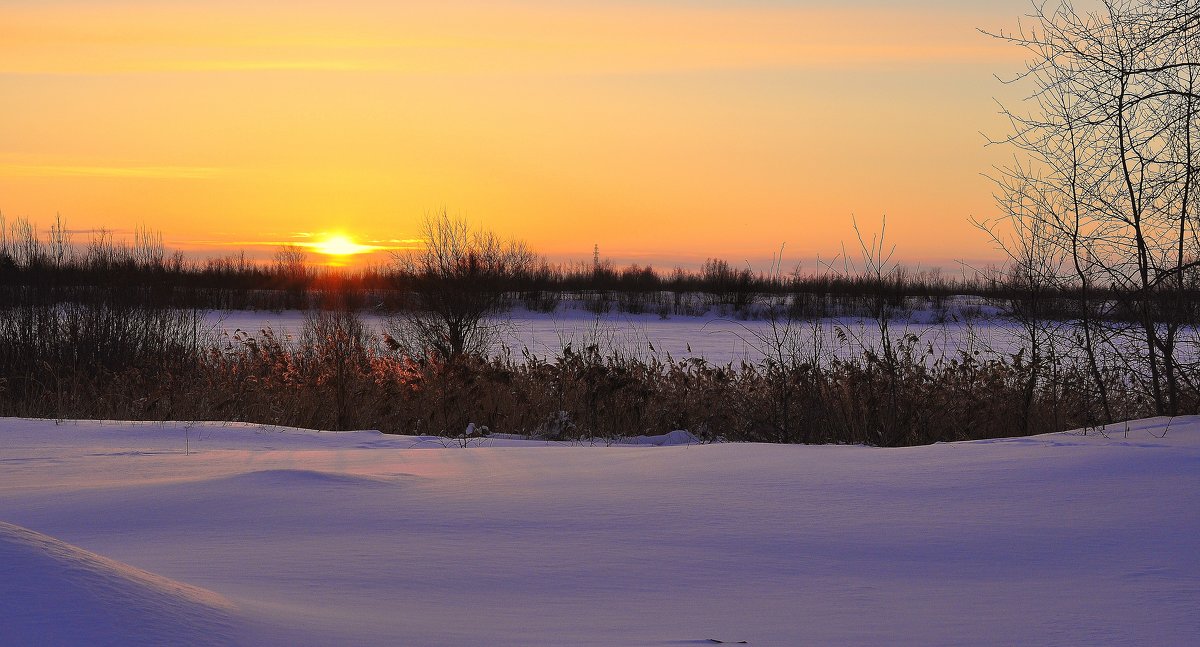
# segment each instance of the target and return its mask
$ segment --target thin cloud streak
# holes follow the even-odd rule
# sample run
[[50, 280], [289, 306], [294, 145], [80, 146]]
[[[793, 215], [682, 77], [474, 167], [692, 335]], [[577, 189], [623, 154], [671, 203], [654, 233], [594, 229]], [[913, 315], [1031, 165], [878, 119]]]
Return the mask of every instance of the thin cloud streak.
[[213, 167], [140, 166], [81, 166], [59, 165], [11, 165], [0, 165], [0, 177], [81, 177], [147, 179], [189, 179], [200, 180], [214, 178], [223, 173], [224, 169]]
[[[266, 247], [279, 248], [300, 248], [310, 250], [317, 250], [323, 246], [324, 242], [314, 242], [290, 240], [184, 240], [177, 241], [179, 245], [209, 248], [213, 247], [228, 248], [262, 248]], [[424, 245], [404, 244], [379, 244], [375, 241], [356, 245], [365, 249], [364, 253], [413, 250], [422, 249]], [[423, 244], [424, 241], [414, 241]]]
[[154, 9], [88, 4], [86, 27], [62, 21], [56, 11], [0, 8], [0, 74], [87, 74], [308, 71], [317, 72], [371, 71], [413, 74], [628, 74], [680, 71], [785, 68], [801, 69], [858, 67], [899, 63], [955, 63], [1011, 59], [1013, 52], [974, 32], [979, 16], [971, 11], [843, 8], [639, 6], [578, 3], [565, 6], [510, 2], [488, 3], [449, 3], [444, 7], [394, 7], [381, 3], [357, 2], [358, 12], [315, 6], [282, 13], [268, 10], [240, 11], [216, 2], [207, 12], [173, 4]]

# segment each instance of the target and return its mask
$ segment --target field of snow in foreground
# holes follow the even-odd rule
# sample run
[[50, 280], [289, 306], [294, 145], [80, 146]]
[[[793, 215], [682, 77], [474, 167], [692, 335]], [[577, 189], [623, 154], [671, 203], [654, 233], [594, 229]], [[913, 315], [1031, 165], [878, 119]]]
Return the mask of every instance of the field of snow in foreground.
[[686, 434], [642, 440], [643, 446], [571, 446], [496, 438], [465, 449], [422, 438], [206, 424], [193, 426], [0, 419], [0, 645], [701, 645], [712, 639], [762, 645], [1196, 645], [1200, 636], [1200, 417], [1147, 420], [1101, 434], [1067, 434], [900, 449], [836, 446], [688, 445]]

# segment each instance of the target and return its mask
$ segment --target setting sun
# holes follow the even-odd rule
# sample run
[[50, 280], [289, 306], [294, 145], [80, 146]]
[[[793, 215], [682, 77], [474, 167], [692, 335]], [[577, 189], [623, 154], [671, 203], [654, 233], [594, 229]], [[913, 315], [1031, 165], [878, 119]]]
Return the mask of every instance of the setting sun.
[[346, 256], [367, 253], [376, 250], [373, 246], [356, 243], [349, 236], [342, 234], [334, 234], [326, 237], [322, 240], [312, 243], [309, 247], [319, 254], [334, 256]]

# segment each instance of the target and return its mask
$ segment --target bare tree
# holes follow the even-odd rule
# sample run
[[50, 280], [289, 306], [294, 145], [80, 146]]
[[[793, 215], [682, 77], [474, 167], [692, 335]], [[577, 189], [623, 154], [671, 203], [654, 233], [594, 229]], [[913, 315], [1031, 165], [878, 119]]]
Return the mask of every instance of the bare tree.
[[[1066, 260], [1057, 279], [1073, 282], [1079, 290], [1081, 340], [1109, 419], [1112, 415], [1100, 375], [1102, 346], [1117, 356], [1158, 414], [1177, 412], [1184, 387], [1194, 393], [1197, 385], [1179, 366], [1179, 333], [1194, 321], [1193, 290], [1185, 280], [1200, 258], [1197, 203], [1200, 132], [1200, 3], [1196, 0], [1100, 0], [1097, 10], [1084, 12], [1065, 0], [1052, 7], [1036, 1], [1028, 25], [992, 35], [1026, 49], [1029, 55], [1026, 71], [1010, 82], [1031, 86], [1025, 111], [1003, 108], [1013, 128], [1008, 136], [994, 142], [1012, 145], [1019, 155], [1012, 165], [997, 171], [998, 204], [1020, 239], [1035, 232], [1046, 236]], [[1123, 329], [1103, 322], [1130, 321]], [[1019, 246], [1010, 256], [1022, 257]]]
[[300, 247], [296, 245], [283, 245], [276, 250], [273, 256], [272, 270], [278, 287], [284, 291], [285, 301], [288, 308], [299, 309], [309, 307], [308, 290], [313, 280], [313, 273], [308, 264], [308, 254]]
[[[1051, 300], [1062, 291], [1065, 276], [1066, 248], [1057, 238], [1058, 233], [1052, 224], [1058, 211], [1054, 203], [1055, 194], [1042, 191], [1041, 187], [1003, 184], [1004, 190], [996, 193], [996, 201], [1004, 215], [993, 220], [975, 221], [1009, 257], [1006, 270], [1001, 279], [1012, 296], [1008, 301], [1009, 315], [1017, 325], [1022, 347], [1014, 357], [1017, 367], [1024, 369], [1021, 432], [1027, 434], [1031, 427], [1031, 414], [1038, 387], [1046, 382], [1046, 373], [1057, 366], [1055, 337], [1058, 331], [1051, 321]], [[1107, 414], [1107, 394], [1104, 390], [1104, 381], [1094, 374], [1102, 407]], [[1090, 365], [1098, 371], [1100, 366], [1093, 355]], [[1027, 178], [1015, 177], [1012, 181], [1023, 182]]]
[[489, 318], [502, 310], [514, 279], [530, 272], [537, 258], [522, 242], [503, 240], [492, 232], [472, 229], [464, 219], [451, 217], [443, 211], [425, 218], [422, 248], [395, 255], [395, 261], [411, 296], [410, 306], [388, 319], [386, 326], [395, 347], [415, 357], [435, 356], [446, 361], [464, 355], [481, 355], [488, 351], [498, 335], [497, 325]]

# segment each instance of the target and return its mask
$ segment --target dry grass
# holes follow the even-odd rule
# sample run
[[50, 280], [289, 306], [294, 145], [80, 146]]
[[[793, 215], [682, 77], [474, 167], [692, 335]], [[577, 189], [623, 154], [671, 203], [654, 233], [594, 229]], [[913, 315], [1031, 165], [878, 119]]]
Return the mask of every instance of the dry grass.
[[[953, 358], [928, 358], [902, 339], [890, 361], [866, 348], [857, 359], [816, 364], [797, 361], [719, 366], [695, 359], [677, 361], [602, 355], [597, 349], [567, 350], [555, 360], [461, 357], [450, 361], [404, 356], [364, 329], [354, 314], [334, 311], [311, 315], [301, 337], [287, 341], [270, 332], [206, 340], [188, 314], [169, 311], [113, 312], [109, 303], [71, 305], [40, 304], [0, 312], [0, 359], [4, 359], [0, 414], [41, 417], [170, 420], [228, 420], [329, 429], [378, 429], [386, 432], [459, 436], [471, 422], [497, 432], [569, 439], [615, 437], [686, 429], [705, 439], [794, 443], [857, 443], [892, 446], [1047, 432], [1099, 423], [1087, 371], [1059, 359], [1051, 369], [1042, 366], [1031, 397], [1027, 393], [1032, 369], [1020, 356], [983, 359], [967, 352]], [[1149, 414], [1148, 406], [1112, 374], [1109, 392], [1119, 395], [1122, 416]]]

